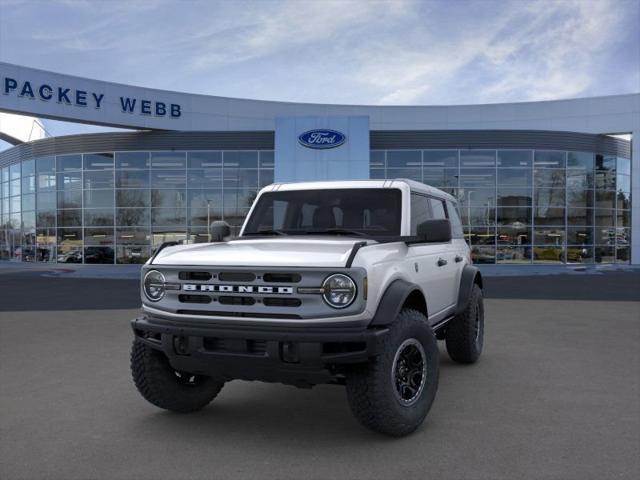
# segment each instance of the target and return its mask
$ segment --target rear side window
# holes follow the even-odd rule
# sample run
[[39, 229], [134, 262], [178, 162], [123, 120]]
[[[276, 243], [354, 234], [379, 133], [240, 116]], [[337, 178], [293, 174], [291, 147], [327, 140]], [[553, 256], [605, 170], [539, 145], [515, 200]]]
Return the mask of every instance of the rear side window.
[[430, 205], [432, 211], [433, 219], [447, 219], [444, 203], [442, 200], [434, 198], [429, 198]]
[[452, 230], [452, 238], [463, 238], [464, 234], [462, 224], [457, 209], [456, 205], [451, 201], [447, 201], [447, 210], [451, 224]]
[[429, 203], [429, 198], [423, 195], [412, 193], [411, 196], [411, 228], [410, 235], [415, 236], [417, 233], [417, 226], [421, 223], [432, 218]]

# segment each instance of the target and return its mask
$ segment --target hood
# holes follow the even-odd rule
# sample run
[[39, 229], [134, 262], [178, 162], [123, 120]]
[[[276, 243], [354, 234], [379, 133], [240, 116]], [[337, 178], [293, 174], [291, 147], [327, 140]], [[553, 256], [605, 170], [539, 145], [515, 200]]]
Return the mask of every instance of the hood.
[[250, 266], [323, 267], [344, 267], [354, 244], [363, 240], [359, 238], [337, 238], [322, 236], [307, 236], [302, 238], [298, 237], [285, 237], [237, 240], [221, 243], [196, 244], [175, 246], [163, 249], [153, 261], [153, 265], [228, 266]]

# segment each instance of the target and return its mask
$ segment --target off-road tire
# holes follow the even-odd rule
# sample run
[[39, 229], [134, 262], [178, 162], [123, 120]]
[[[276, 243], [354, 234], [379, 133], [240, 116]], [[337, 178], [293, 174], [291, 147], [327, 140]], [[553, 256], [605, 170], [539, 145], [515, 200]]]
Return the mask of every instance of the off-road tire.
[[446, 325], [446, 330], [445, 339], [447, 351], [451, 359], [459, 363], [470, 364], [476, 362], [482, 353], [484, 333], [484, 308], [482, 291], [478, 285], [474, 283], [468, 303], [464, 311]]
[[[421, 425], [432, 405], [438, 387], [439, 367], [439, 356], [436, 338], [424, 315], [420, 312], [412, 309], [403, 309], [390, 327], [390, 332], [383, 338], [382, 351], [377, 357], [366, 364], [354, 367], [346, 376], [346, 387], [349, 404], [354, 415], [362, 425], [374, 431], [393, 436], [404, 436], [413, 432]], [[417, 340], [423, 349], [427, 365], [424, 385], [411, 405], [403, 405], [397, 397], [393, 371], [394, 359], [403, 343], [412, 339]]]
[[134, 340], [131, 352], [131, 369], [134, 383], [142, 396], [149, 402], [157, 407], [175, 412], [186, 413], [197, 411], [209, 404], [218, 394], [224, 385], [224, 381], [209, 377], [178, 372], [172, 368], [166, 356], [161, 352], [150, 347], [139, 341]]

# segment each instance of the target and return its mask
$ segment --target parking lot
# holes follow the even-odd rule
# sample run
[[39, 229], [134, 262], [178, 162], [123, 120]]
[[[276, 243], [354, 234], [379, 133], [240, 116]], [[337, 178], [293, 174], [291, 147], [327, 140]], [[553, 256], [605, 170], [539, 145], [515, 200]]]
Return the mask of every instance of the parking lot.
[[640, 272], [487, 278], [485, 351], [478, 365], [463, 366], [452, 363], [442, 350], [439, 393], [426, 422], [414, 435], [401, 439], [386, 438], [363, 429], [350, 414], [343, 387], [320, 386], [307, 391], [286, 386], [235, 381], [225, 386], [220, 396], [204, 411], [189, 415], [169, 414], [149, 405], [137, 394], [129, 374], [130, 319], [136, 315], [139, 302], [137, 281], [52, 277], [37, 271], [0, 273], [0, 479], [130, 479], [271, 478], [284, 479], [373, 478], [532, 479], [640, 478]]

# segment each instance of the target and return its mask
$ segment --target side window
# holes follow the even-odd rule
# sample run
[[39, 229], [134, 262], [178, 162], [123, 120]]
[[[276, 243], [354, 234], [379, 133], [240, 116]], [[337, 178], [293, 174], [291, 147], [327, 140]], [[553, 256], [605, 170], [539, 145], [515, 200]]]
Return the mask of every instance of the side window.
[[456, 207], [453, 202], [447, 201], [447, 211], [451, 222], [452, 230], [452, 234], [453, 238], [464, 238], [464, 234], [462, 224]]
[[417, 231], [417, 226], [421, 223], [431, 218], [431, 213], [429, 205], [429, 198], [422, 195], [411, 193], [411, 228], [410, 235], [416, 235]]
[[430, 201], [431, 208], [433, 215], [433, 219], [447, 219], [444, 203], [441, 199], [429, 198], [429, 203]]

